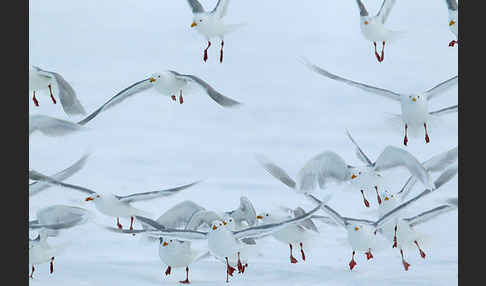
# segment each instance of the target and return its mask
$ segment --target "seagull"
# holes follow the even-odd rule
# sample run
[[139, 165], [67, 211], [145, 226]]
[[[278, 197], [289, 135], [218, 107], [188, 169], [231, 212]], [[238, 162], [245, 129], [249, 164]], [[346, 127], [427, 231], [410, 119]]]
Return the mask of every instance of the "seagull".
[[208, 42], [208, 46], [204, 51], [204, 55], [203, 59], [205, 63], [208, 58], [207, 51], [211, 45], [211, 38], [219, 37], [221, 41], [220, 60], [222, 64], [223, 58], [224, 36], [245, 24], [224, 25], [223, 18], [225, 15], [226, 17], [229, 0], [219, 0], [213, 10], [209, 12], [206, 12], [201, 4], [198, 0], [187, 0], [192, 10], [193, 16], [193, 21], [191, 25], [191, 29], [195, 27], [197, 31], [205, 37]]
[[53, 262], [55, 257], [63, 253], [67, 245], [67, 244], [52, 246], [47, 243], [48, 233], [47, 229], [41, 228], [38, 233], [38, 236], [33, 240], [29, 238], [29, 262], [32, 266], [32, 271], [29, 277], [33, 279], [33, 274], [35, 270], [35, 265], [44, 264], [42, 263], [50, 262], [50, 273], [53, 274]]
[[[402, 149], [388, 145], [379, 156], [375, 163], [366, 157], [366, 165], [357, 167], [347, 164], [344, 159], [334, 152], [330, 151], [325, 151], [311, 158], [297, 174], [297, 183], [281, 168], [260, 155], [256, 158], [266, 171], [292, 189], [305, 193], [315, 189], [318, 183], [320, 189], [325, 189], [328, 181], [335, 181], [339, 183], [350, 182], [353, 187], [360, 190], [365, 207], [369, 207], [370, 205], [364, 194], [364, 190], [376, 189], [378, 204], [382, 201], [378, 192], [378, 188], [382, 179], [379, 172], [397, 167], [404, 167], [408, 169], [410, 173], [428, 187], [433, 188], [429, 174], [416, 158], [408, 152]], [[352, 137], [348, 134], [349, 138], [353, 141]]]
[[217, 91], [205, 81], [196, 76], [188, 74], [181, 74], [172, 70], [168, 70], [163, 72], [153, 74], [148, 78], [139, 81], [122, 90], [85, 118], [77, 123], [81, 125], [85, 125], [100, 113], [109, 109], [117, 105], [126, 99], [136, 94], [154, 87], [157, 92], [165, 96], [170, 96], [173, 101], [177, 101], [177, 94], [181, 105], [184, 101], [182, 94], [185, 91], [192, 90], [195, 86], [203, 89], [215, 102], [224, 107], [232, 107], [242, 104], [237, 101], [223, 95]]
[[36, 220], [29, 221], [29, 229], [36, 229], [43, 228], [48, 230], [52, 230], [52, 232], [49, 232], [49, 236], [53, 236], [57, 235], [59, 230], [71, 228], [75, 226], [80, 225], [85, 223], [95, 216], [89, 211], [79, 207], [68, 206], [64, 205], [53, 205], [48, 207], [38, 210], [36, 214]]
[[[393, 40], [403, 32], [388, 30], [384, 25], [396, 0], [384, 0], [380, 9], [378, 13], [374, 17], [369, 16], [368, 12], [365, 7], [361, 0], [356, 0], [358, 7], [360, 11], [360, 26], [362, 34], [365, 38], [373, 43], [375, 51], [375, 55], [379, 63], [384, 60], [384, 54], [385, 42]], [[383, 46], [382, 48], [381, 57], [377, 51], [377, 46], [376, 42], [382, 42]]]
[[61, 104], [66, 114], [71, 115], [82, 115], [86, 114], [84, 108], [79, 101], [74, 90], [64, 78], [59, 73], [44, 70], [38, 67], [30, 65], [29, 68], [29, 93], [33, 91], [33, 99], [35, 106], [40, 106], [35, 94], [36, 91], [41, 91], [48, 88], [50, 93], [51, 100], [55, 104], [57, 103], [52, 91], [52, 84], [56, 84], [58, 88], [58, 96], [61, 102]]
[[126, 233], [148, 233], [154, 236], [161, 236], [165, 238], [173, 238], [181, 240], [207, 240], [209, 249], [212, 255], [225, 261], [227, 270], [226, 273], [226, 282], [228, 282], [228, 275], [232, 276], [235, 269], [230, 265], [230, 259], [238, 260], [237, 264], [239, 269], [244, 270], [241, 260], [240, 254], [252, 246], [242, 243], [240, 240], [244, 238], [259, 238], [270, 235], [276, 231], [280, 230], [290, 224], [295, 223], [299, 223], [311, 217], [322, 206], [320, 205], [304, 215], [294, 218], [276, 223], [248, 227], [237, 231], [233, 231], [222, 222], [218, 220], [213, 222], [208, 232], [189, 230], [183, 230], [168, 228], [148, 218], [144, 217], [136, 216], [137, 220], [151, 226], [156, 230], [145, 229], [121, 230], [109, 227], [105, 227], [107, 230]]
[[[447, 0], [444, 2], [446, 2], [448, 9], [449, 24], [449, 28], [451, 31], [456, 37], [456, 39], [458, 38], [458, 7], [457, 0]], [[456, 44], [458, 44], [458, 41], [456, 40], [452, 40], [449, 44], [450, 47], [452, 47]]]
[[417, 131], [424, 127], [425, 131], [425, 142], [429, 143], [430, 139], [427, 130], [427, 125], [430, 119], [435, 116], [439, 116], [453, 112], [457, 112], [458, 107], [457, 105], [431, 112], [428, 111], [428, 101], [445, 92], [458, 83], [458, 76], [455, 76], [447, 80], [424, 92], [411, 94], [402, 94], [346, 79], [333, 74], [303, 59], [304, 64], [313, 71], [321, 75], [331, 79], [336, 80], [361, 89], [371, 93], [377, 94], [396, 101], [400, 102], [401, 108], [401, 115], [397, 115], [403, 121], [405, 128], [404, 145], [407, 146], [408, 142], [408, 130], [410, 127], [411, 131]]
[[228, 221], [231, 225], [233, 229], [231, 230], [238, 230], [242, 229], [247, 226], [253, 226], [257, 224], [257, 215], [252, 203], [247, 197], [243, 196], [240, 199], [240, 203], [239, 207], [233, 210], [225, 212], [223, 218], [224, 221]]
[[133, 207], [131, 203], [140, 201], [153, 199], [161, 197], [167, 197], [175, 194], [200, 182], [200, 181], [177, 187], [158, 191], [145, 192], [141, 193], [136, 193], [124, 196], [120, 196], [110, 193], [101, 194], [87, 188], [61, 182], [32, 170], [28, 172], [30, 178], [47, 182], [53, 184], [83, 192], [89, 195], [85, 200], [86, 202], [93, 201], [96, 209], [100, 212], [108, 216], [117, 217], [117, 227], [122, 229], [122, 226], [119, 221], [119, 217], [127, 218], [130, 217], [130, 229], [133, 229], [134, 216], [141, 215], [147, 215], [146, 212]]
[[[293, 224], [289, 225], [281, 230], [274, 233], [272, 235], [275, 239], [290, 246], [290, 263], [294, 264], [298, 262], [296, 258], [292, 255], [293, 246], [300, 246], [302, 260], [305, 261], [305, 254], [303, 248], [303, 244], [306, 243], [311, 236], [309, 231], [319, 232], [317, 228], [311, 218], [308, 219], [297, 224]], [[282, 216], [275, 213], [263, 212], [258, 215], [257, 219], [261, 221], [262, 225], [270, 223], [274, 223], [290, 218], [288, 217]], [[292, 214], [291, 218], [296, 217], [302, 216], [305, 212], [303, 208], [299, 207], [293, 209], [286, 209]]]
[[[78, 160], [67, 168], [51, 176], [50, 177], [58, 181], [62, 181], [70, 177], [76, 173], [83, 168], [90, 154], [86, 154]], [[33, 196], [48, 188], [52, 185], [47, 182], [43, 181], [36, 181], [29, 184], [29, 197]]]
[[76, 123], [44, 115], [29, 115], [29, 136], [36, 131], [41, 133], [46, 136], [57, 137], [67, 135], [79, 131], [85, 130], [85, 127]]

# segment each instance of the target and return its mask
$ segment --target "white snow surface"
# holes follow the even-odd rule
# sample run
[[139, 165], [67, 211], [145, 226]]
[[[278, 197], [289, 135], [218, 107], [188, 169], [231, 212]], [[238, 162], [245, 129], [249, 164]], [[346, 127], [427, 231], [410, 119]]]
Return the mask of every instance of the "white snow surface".
[[[93, 111], [120, 90], [159, 71], [170, 69], [199, 76], [225, 95], [244, 103], [239, 109], [224, 109], [203, 93], [186, 96], [182, 105], [148, 90], [103, 113], [87, 124], [89, 131], [60, 138], [49, 138], [37, 133], [29, 138], [29, 167], [47, 174], [53, 174], [73, 163], [86, 152], [92, 152], [85, 168], [66, 181], [100, 191], [122, 195], [171, 187], [203, 179], [202, 183], [170, 198], [134, 203], [136, 207], [158, 216], [176, 203], [189, 199], [211, 210], [222, 211], [237, 208], [240, 196], [248, 196], [259, 213], [283, 205], [293, 208], [300, 206], [309, 211], [313, 205], [268, 174], [253, 157], [255, 153], [264, 154], [294, 177], [308, 159], [325, 150], [334, 150], [350, 164], [361, 165], [345, 132], [346, 127], [372, 160], [389, 144], [405, 148], [422, 161], [457, 146], [457, 113], [444, 116], [438, 126], [429, 127], [431, 143], [425, 144], [423, 137], [410, 138], [408, 147], [403, 147], [403, 130], [393, 130], [383, 122], [390, 113], [400, 113], [399, 104], [322, 77], [312, 72], [299, 62], [300, 56], [340, 76], [399, 92], [422, 92], [458, 73], [457, 47], [447, 47], [454, 37], [449, 31], [446, 5], [441, 1], [397, 1], [386, 25], [391, 29], [408, 31], [403, 39], [386, 46], [384, 62], [378, 63], [373, 53], [373, 46], [360, 34], [358, 10], [355, 1], [241, 1], [231, 1], [225, 23], [232, 24], [247, 22], [246, 26], [225, 37], [224, 63], [219, 63], [219, 42], [214, 39], [206, 64], [202, 60], [206, 41], [191, 27], [192, 15], [186, 1], [135, 0], [29, 1], [29, 62], [44, 69], [60, 73], [73, 87], [88, 112]], [[398, 250], [386, 245], [367, 262], [363, 252], [356, 255], [357, 266], [351, 272], [348, 267], [352, 251], [346, 240], [346, 230], [316, 222], [321, 233], [306, 252], [307, 260], [301, 263], [298, 249], [293, 253], [300, 263], [290, 265], [287, 246], [270, 237], [257, 240], [262, 255], [251, 259], [244, 275], [234, 274], [229, 283], [238, 285], [456, 285], [458, 276], [458, 249], [457, 210], [415, 228], [428, 237], [422, 248], [428, 256], [423, 260], [416, 249], [404, 250], [411, 268], [404, 272]], [[167, 278], [155, 244], [141, 242], [139, 237], [108, 232], [98, 225], [114, 226], [116, 221], [97, 212], [81, 193], [53, 186], [29, 201], [30, 219], [35, 219], [36, 210], [56, 203], [81, 206], [96, 212], [95, 221], [66, 231], [61, 236], [47, 240], [51, 245], [71, 241], [68, 250], [54, 260], [54, 274], [49, 274], [49, 264], [38, 265], [30, 285], [175, 285], [186, 277], [184, 269], [174, 269]], [[328, 204], [345, 216], [377, 219], [376, 197], [369, 193], [370, 209], [364, 208], [360, 194], [346, 184], [314, 192], [319, 197], [334, 193]], [[191, 265], [189, 277], [193, 285], [225, 285], [225, 265], [211, 257]], [[457, 176], [439, 191], [417, 204], [407, 212], [412, 215], [441, 204], [443, 199], [457, 196]], [[59, 104], [53, 105], [47, 94], [38, 94], [39, 108], [29, 101], [30, 114], [42, 114], [78, 121], [84, 117], [67, 117]], [[457, 104], [457, 87], [430, 102], [431, 111]], [[405, 170], [385, 172], [391, 191], [397, 192], [409, 175]], [[381, 7], [381, 0], [368, 0], [365, 4], [372, 15]], [[201, 1], [206, 9], [212, 9], [217, 0]], [[418, 182], [412, 195], [424, 189]], [[203, 250], [206, 243], [195, 243], [194, 247]], [[121, 219], [123, 226], [128, 227], [129, 221]]]

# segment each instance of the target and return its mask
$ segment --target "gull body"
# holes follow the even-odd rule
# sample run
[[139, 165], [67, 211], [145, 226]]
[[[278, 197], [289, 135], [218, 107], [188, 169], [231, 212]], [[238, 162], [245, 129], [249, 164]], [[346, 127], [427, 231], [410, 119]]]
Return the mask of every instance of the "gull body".
[[185, 284], [189, 284], [190, 282], [188, 277], [189, 275], [189, 265], [195, 261], [198, 256], [199, 252], [192, 249], [190, 241], [184, 241], [173, 239], [168, 239], [160, 238], [159, 249], [158, 253], [160, 258], [162, 262], [168, 266], [165, 272], [166, 275], [170, 275], [172, 268], [181, 268], [185, 267], [186, 271], [186, 279], [178, 282]]
[[35, 266], [49, 262], [50, 262], [50, 273], [53, 274], [53, 262], [55, 257], [63, 253], [67, 245], [67, 244], [52, 246], [47, 243], [48, 233], [46, 229], [41, 229], [36, 239], [32, 240], [29, 237], [29, 262], [32, 266], [32, 271], [29, 277], [33, 279], [33, 274], [35, 270]]

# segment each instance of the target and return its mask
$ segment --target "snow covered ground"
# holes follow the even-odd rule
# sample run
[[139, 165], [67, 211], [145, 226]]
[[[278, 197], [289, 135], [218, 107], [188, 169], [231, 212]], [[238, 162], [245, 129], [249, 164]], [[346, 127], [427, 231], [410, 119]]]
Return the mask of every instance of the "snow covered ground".
[[[379, 64], [373, 54], [373, 46], [360, 34], [358, 11], [355, 1], [237, 1], [231, 1], [225, 23], [247, 22], [246, 26], [226, 37], [224, 64], [219, 63], [219, 43], [213, 41], [207, 64], [201, 60], [206, 41], [190, 27], [192, 15], [186, 1], [135, 0], [75, 1], [30, 1], [29, 18], [30, 63], [60, 73], [71, 83], [88, 112], [94, 110], [117, 92], [135, 82], [165, 69], [194, 74], [206, 80], [225, 95], [244, 103], [240, 109], [223, 109], [202, 93], [187, 97], [182, 106], [149, 90], [100, 115], [88, 124], [89, 131], [61, 138], [49, 138], [35, 133], [30, 138], [30, 167], [50, 175], [71, 164], [86, 152], [92, 152], [86, 167], [67, 181], [101, 191], [109, 191], [120, 195], [185, 184], [202, 178], [204, 182], [171, 198], [137, 203], [136, 207], [149, 211], [156, 217], [178, 202], [189, 199], [209, 209], [221, 211], [237, 208], [241, 195], [250, 198], [258, 212], [284, 205], [290, 207], [302, 206], [308, 211], [314, 206], [267, 174], [254, 158], [255, 153], [264, 154], [293, 175], [313, 156], [325, 150], [333, 150], [351, 164], [359, 164], [352, 144], [345, 135], [346, 127], [370, 157], [376, 158], [386, 145], [403, 146], [402, 130], [392, 131], [384, 122], [389, 113], [400, 113], [400, 107], [396, 103], [322, 77], [308, 70], [298, 61], [301, 56], [338, 75], [399, 92], [424, 91], [457, 74], [457, 47], [447, 47], [454, 36], [449, 30], [445, 1], [399, 1], [391, 12], [387, 26], [392, 29], [408, 31], [401, 40], [386, 46], [385, 61]], [[416, 249], [405, 251], [406, 257], [411, 266], [407, 273], [403, 269], [398, 251], [387, 245], [368, 262], [363, 253], [357, 254], [357, 267], [351, 272], [348, 267], [351, 253], [344, 230], [319, 224], [320, 232], [305, 262], [291, 265], [288, 258], [288, 246], [268, 237], [259, 241], [262, 256], [252, 259], [244, 275], [235, 275], [229, 283], [242, 285], [456, 285], [458, 275], [458, 249], [457, 210], [416, 228], [429, 237], [423, 248], [428, 257], [423, 261]], [[156, 244], [144, 244], [136, 237], [107, 232], [93, 222], [67, 231], [61, 237], [49, 239], [50, 244], [72, 241], [64, 255], [55, 258], [53, 275], [48, 273], [48, 263], [37, 267], [30, 285], [174, 285], [184, 278], [184, 269], [175, 269], [168, 278], [162, 273], [165, 269], [158, 257]], [[421, 161], [457, 146], [457, 114], [444, 116], [440, 125], [429, 128], [431, 141], [427, 146], [422, 137], [410, 139], [407, 149]], [[327, 193], [335, 194], [329, 204], [345, 216], [377, 219], [376, 200], [370, 196], [371, 209], [364, 207], [359, 193], [344, 185], [315, 192], [320, 197]], [[53, 187], [29, 200], [29, 214], [33, 220], [38, 209], [54, 204], [78, 205], [96, 211], [79, 192]], [[225, 266], [212, 258], [190, 266], [190, 280], [195, 285], [225, 285]], [[408, 212], [412, 215], [440, 204], [444, 198], [457, 197], [457, 176], [439, 191], [423, 200]], [[38, 96], [40, 107], [35, 107], [30, 100], [30, 114], [44, 114], [67, 119], [60, 105], [51, 104], [48, 94]], [[457, 103], [457, 87], [431, 102], [431, 111]], [[391, 190], [397, 191], [408, 176], [407, 171], [386, 172]], [[95, 221], [101, 225], [114, 226], [115, 220], [97, 213]], [[372, 15], [378, 11], [382, 0], [367, 0], [366, 5]], [[207, 9], [212, 8], [217, 0], [201, 1]], [[412, 194], [423, 190], [419, 182]]]

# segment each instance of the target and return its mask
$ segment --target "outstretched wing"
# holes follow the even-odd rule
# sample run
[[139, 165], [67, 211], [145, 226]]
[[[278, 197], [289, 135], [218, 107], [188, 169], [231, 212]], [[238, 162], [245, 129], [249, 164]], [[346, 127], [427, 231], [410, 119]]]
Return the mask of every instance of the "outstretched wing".
[[290, 224], [299, 223], [311, 217], [314, 213], [320, 209], [322, 204], [319, 204], [317, 207], [305, 214], [291, 219], [276, 223], [273, 223], [255, 226], [232, 232], [236, 239], [251, 238], [258, 238], [262, 237], [267, 236], [285, 227]]
[[424, 93], [424, 96], [429, 100], [443, 93], [454, 86], [457, 85], [458, 81], [458, 76], [455, 76], [443, 82], [428, 90]]
[[392, 8], [395, 4], [396, 0], [383, 0], [382, 6], [376, 16], [381, 22], [383, 24], [385, 23], [390, 13]]
[[190, 6], [192, 10], [192, 13], [204, 13], [205, 11], [203, 7], [199, 1], [197, 0], [187, 0], [187, 1]]
[[360, 16], [367, 16], [369, 15], [367, 10], [366, 9], [366, 8], [362, 2], [360, 1], [362, 0], [356, 0], [358, 7], [360, 11]]
[[400, 101], [400, 97], [401, 95], [392, 91], [376, 87], [371, 86], [366, 84], [346, 79], [331, 73], [315, 65], [304, 59], [303, 58], [303, 63], [309, 68], [315, 72], [321, 75], [334, 80], [342, 82], [348, 85], [353, 86], [366, 91], [369, 92], [386, 97], [387, 98], [392, 99], [396, 101]]
[[95, 194], [96, 192], [86, 188], [80, 186], [64, 183], [40, 173], [34, 170], [29, 170], [29, 178], [33, 180], [45, 182], [50, 183], [48, 184], [56, 185], [76, 190], [89, 194]]
[[[300, 226], [301, 226], [306, 229], [311, 230], [317, 233], [319, 233], [319, 232], [316, 226], [312, 220], [313, 216], [310, 218], [305, 220], [298, 224]], [[303, 208], [299, 207], [297, 207], [294, 211], [293, 209], [293, 213], [295, 217], [301, 216], [305, 214], [305, 210]]]
[[156, 191], [140, 193], [133, 194], [125, 196], [114, 196], [118, 199], [123, 202], [127, 202], [128, 203], [132, 202], [139, 201], [154, 199], [160, 197], [167, 197], [175, 194], [194, 185], [199, 183], [201, 181], [197, 181], [192, 183], [185, 185], [173, 188]]
[[50, 116], [44, 115], [30, 115], [29, 118], [29, 135], [36, 131], [38, 131], [47, 136], [54, 137], [67, 135], [75, 132], [85, 130], [83, 126], [73, 122], [56, 118]]
[[257, 217], [256, 212], [252, 204], [248, 198], [244, 196], [240, 197], [240, 204], [238, 208], [232, 211], [226, 213], [228, 214], [234, 219], [237, 224], [241, 224], [242, 221], [246, 221], [250, 226], [255, 225], [257, 222], [256, 215]]
[[[207, 233], [198, 231], [188, 230], [183, 230], [167, 228], [148, 218], [141, 216], [134, 216], [140, 222], [147, 225], [153, 229], [152, 231], [153, 234], [157, 234], [164, 237], [170, 237], [181, 240], [187, 241], [191, 241], [205, 239], [207, 238]], [[148, 232], [152, 232], [150, 229], [144, 229]]]
[[237, 101], [223, 95], [217, 91], [205, 81], [193, 75], [191, 75], [181, 74], [174, 71], [168, 71], [174, 74], [177, 78], [188, 80], [194, 82], [203, 88], [205, 91], [215, 102], [224, 107], [233, 107], [237, 105], [240, 105], [241, 103]]
[[174, 228], [185, 228], [195, 213], [204, 210], [204, 208], [189, 200], [187, 200], [182, 202], [175, 205], [162, 214], [156, 221], [158, 223], [167, 227]]
[[437, 116], [439, 116], [447, 114], [454, 113], [458, 112], [458, 105], [454, 105], [454, 106], [447, 107], [442, 109], [430, 112], [429, 114]]
[[443, 214], [457, 209], [457, 206], [451, 205], [442, 205], [427, 211], [421, 213], [413, 217], [403, 219], [412, 227], [422, 223], [426, 222], [435, 218]]
[[347, 129], [346, 132], [346, 133], [348, 137], [356, 147], [356, 152], [358, 159], [359, 159], [363, 162], [369, 166], [371, 166], [373, 163], [369, 158], [359, 146], [351, 135]]
[[148, 78], [137, 82], [124, 89], [118, 93], [106, 102], [100, 107], [85, 118], [77, 123], [81, 125], [84, 125], [90, 121], [97, 116], [100, 112], [105, 111], [117, 105], [129, 97], [139, 93], [152, 87], [153, 85], [150, 80], [150, 78]]
[[296, 189], [296, 183], [283, 169], [271, 162], [265, 157], [262, 155], [257, 155], [255, 156], [257, 160], [263, 167], [267, 172], [280, 181], [289, 187], [293, 189]]
[[226, 16], [229, 2], [229, 0], [218, 0], [218, 1], [215, 7], [211, 12], [213, 14], [217, 15], [221, 18], [225, 16]]
[[306, 193], [305, 195], [307, 198], [315, 203], [320, 204], [323, 211], [327, 213], [338, 225], [345, 227], [348, 223], [344, 217], [343, 217], [336, 211], [327, 205], [323, 205], [321, 200], [317, 199], [316, 197], [311, 194]]
[[448, 7], [448, 10], [455, 11], [459, 10], [458, 9], [457, 0], [446, 0], [446, 3]]

